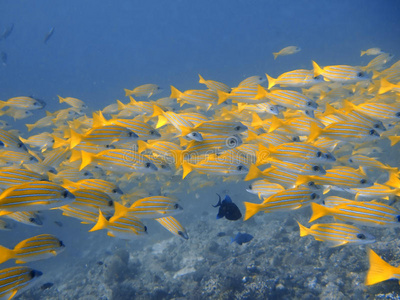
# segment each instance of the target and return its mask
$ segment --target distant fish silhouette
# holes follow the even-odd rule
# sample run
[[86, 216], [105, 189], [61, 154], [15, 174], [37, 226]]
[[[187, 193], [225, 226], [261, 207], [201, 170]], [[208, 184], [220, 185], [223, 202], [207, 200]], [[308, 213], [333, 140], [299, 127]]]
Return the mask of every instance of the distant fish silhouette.
[[239, 219], [243, 216], [242, 215], [238, 207], [232, 202], [231, 198], [227, 195], [226, 195], [224, 200], [221, 201], [221, 197], [217, 194], [219, 198], [219, 202], [214, 206], [213, 204], [213, 207], [218, 207], [219, 205], [219, 211], [217, 215], [217, 219], [223, 218], [224, 217], [229, 220], [233, 220], [234, 221]]
[[235, 242], [240, 245], [244, 244], [242, 243], [247, 243], [251, 241], [253, 238], [253, 236], [249, 234], [245, 233], [240, 233], [240, 232], [234, 237], [236, 238], [231, 238], [231, 243]]
[[12, 32], [14, 27], [14, 24], [12, 24], [6, 28], [5, 29], [1, 35], [0, 38], [0, 40], [8, 38]]
[[7, 59], [8, 57], [6, 53], [2, 51], [0, 53], [0, 57], [1, 61], [4, 66], [7, 65]]
[[52, 27], [48, 33], [46, 35], [44, 39], [44, 43], [46, 44], [49, 39], [50, 39], [54, 32], [55, 28], [56, 27]]

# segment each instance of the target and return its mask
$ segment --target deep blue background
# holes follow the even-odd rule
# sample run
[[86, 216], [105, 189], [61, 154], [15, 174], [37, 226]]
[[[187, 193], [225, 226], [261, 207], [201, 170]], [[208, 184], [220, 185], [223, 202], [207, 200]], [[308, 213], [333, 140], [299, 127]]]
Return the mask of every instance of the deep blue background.
[[[8, 39], [0, 41], [0, 50], [8, 54], [7, 66], [0, 66], [0, 99], [5, 100], [13, 96], [32, 95], [48, 102], [50, 110], [60, 109], [56, 95], [72, 96], [85, 100], [92, 109], [98, 109], [124, 97], [123, 88], [131, 88], [146, 83], [156, 83], [165, 89], [159, 97], [169, 95], [169, 84], [175, 85], [181, 90], [204, 87], [198, 84], [197, 72], [207, 79], [218, 80], [234, 86], [244, 78], [251, 75], [267, 73], [276, 76], [285, 71], [300, 68], [311, 68], [311, 59], [316, 60], [320, 65], [339, 64], [365, 65], [371, 57], [360, 57], [360, 51], [372, 47], [378, 47], [396, 55], [394, 61], [400, 58], [400, 1], [184, 1], [45, 1], [1, 1], [0, 2], [0, 33], [13, 22], [14, 30]], [[302, 51], [296, 55], [281, 57], [274, 61], [271, 53], [289, 45], [301, 46]], [[46, 45], [43, 39], [52, 26], [56, 30]]]

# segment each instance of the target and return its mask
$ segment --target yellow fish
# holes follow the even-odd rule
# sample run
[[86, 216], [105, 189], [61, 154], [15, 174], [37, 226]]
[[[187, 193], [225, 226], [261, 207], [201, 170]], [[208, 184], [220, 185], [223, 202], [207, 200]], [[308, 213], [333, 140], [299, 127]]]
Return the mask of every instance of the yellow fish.
[[13, 249], [9, 249], [0, 245], [0, 264], [7, 261], [11, 259], [15, 259], [15, 263], [20, 264], [34, 261], [41, 260], [53, 257], [62, 252], [65, 248], [65, 246], [61, 240], [54, 236], [49, 234], [42, 234], [24, 240], [17, 244]]
[[280, 56], [291, 55], [297, 53], [301, 51], [301, 48], [296, 46], [289, 46], [282, 49], [278, 52], [274, 52], [273, 55], [275, 60], [278, 56]]
[[300, 235], [301, 237], [309, 235], [313, 236], [317, 241], [321, 241], [326, 242], [332, 247], [336, 247], [348, 244], [357, 245], [363, 245], [373, 243], [376, 241], [374, 236], [362, 231], [356, 227], [352, 225], [345, 224], [339, 223], [315, 224], [308, 228], [297, 222], [299, 226], [300, 230]]
[[149, 98], [153, 95], [157, 94], [161, 92], [161, 88], [155, 84], [145, 84], [132, 89], [134, 90], [125, 89], [125, 96], [127, 96], [134, 95], [138, 97], [141, 96], [146, 96]]
[[75, 199], [74, 195], [60, 185], [51, 182], [39, 181], [34, 181], [11, 187], [3, 191], [3, 192], [0, 196], [0, 215], [5, 215], [17, 211], [36, 211], [44, 209], [49, 209], [69, 204]]
[[19, 291], [23, 291], [29, 288], [43, 273], [37, 270], [23, 266], [18, 267], [13, 267], [0, 270], [0, 299], [5, 299], [9, 300], [16, 296]]

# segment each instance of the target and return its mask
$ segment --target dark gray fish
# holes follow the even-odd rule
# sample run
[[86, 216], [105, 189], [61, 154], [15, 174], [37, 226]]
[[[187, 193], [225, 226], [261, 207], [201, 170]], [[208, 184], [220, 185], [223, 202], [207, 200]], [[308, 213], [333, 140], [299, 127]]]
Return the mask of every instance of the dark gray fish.
[[231, 243], [235, 242], [240, 245], [244, 244], [242, 243], [247, 243], [251, 241], [253, 238], [253, 236], [249, 234], [245, 233], [240, 233], [240, 232], [234, 237], [236, 238], [231, 238]]
[[7, 39], [9, 37], [13, 30], [14, 26], [14, 24], [12, 24], [6, 28], [5, 29], [1, 35], [0, 38], [0, 40], [5, 39]]
[[45, 290], [51, 288], [54, 284], [50, 282], [46, 282], [48, 283], [44, 283], [41, 287], [40, 286], [41, 290]]
[[8, 57], [6, 53], [2, 51], [0, 53], [0, 57], [1, 61], [4, 66], [7, 65], [7, 59]]
[[217, 194], [219, 198], [219, 202], [214, 206], [213, 204], [213, 207], [219, 207], [219, 211], [217, 215], [217, 219], [223, 218], [224, 217], [229, 220], [233, 220], [234, 221], [239, 219], [243, 216], [242, 215], [238, 207], [236, 206], [228, 195], [226, 195], [224, 200], [221, 201], [221, 197]]
[[48, 33], [46, 35], [44, 39], [44, 43], [46, 44], [49, 39], [50, 39], [54, 32], [55, 28], [56, 27], [52, 27]]

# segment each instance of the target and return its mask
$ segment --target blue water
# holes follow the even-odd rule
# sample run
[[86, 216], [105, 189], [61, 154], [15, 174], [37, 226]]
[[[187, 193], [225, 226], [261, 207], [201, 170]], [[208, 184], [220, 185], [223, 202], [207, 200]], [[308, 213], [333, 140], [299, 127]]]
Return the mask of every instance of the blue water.
[[[171, 84], [182, 90], [204, 88], [198, 81], [198, 75], [234, 86], [248, 76], [268, 74], [275, 77], [286, 71], [303, 68], [312, 69], [311, 59], [323, 66], [337, 64], [366, 65], [371, 58], [366, 56], [360, 57], [360, 50], [376, 47], [395, 55], [394, 62], [400, 58], [400, 1], [254, 1], [90, 1], [19, 1], [0, 0], [0, 34], [13, 23], [14, 30], [7, 39], [0, 40], [0, 50], [7, 54], [6, 66], [0, 63], [0, 100], [6, 100], [12, 97], [25, 95], [39, 98], [47, 102], [46, 110], [53, 111], [61, 108], [56, 95], [75, 97], [84, 100], [89, 107], [89, 111], [101, 109], [118, 99], [126, 101], [123, 88], [131, 89], [141, 84], [154, 83], [163, 88], [162, 97], [169, 96]], [[58, 211], [47, 216], [46, 233], [62, 234], [68, 249], [64, 255], [64, 262], [53, 260], [55, 266], [59, 265], [63, 270], [69, 259], [73, 260], [90, 246], [88, 240], [78, 239], [87, 235], [80, 222], [62, 219], [65, 225], [61, 228], [47, 225], [52, 221], [62, 217]], [[44, 229], [20, 225], [14, 233], [0, 232], [0, 244], [10, 246], [25, 238], [42, 233]], [[272, 53], [290, 45], [301, 46], [301, 52], [274, 60]], [[24, 129], [24, 123], [32, 123], [46, 114], [39, 110], [35, 116], [12, 124], [14, 128]], [[53, 26], [54, 34], [46, 44], [42, 41]], [[91, 236], [104, 237], [105, 233], [95, 232]], [[196, 209], [194, 204], [187, 204], [188, 211]], [[227, 183], [226, 189], [232, 188], [232, 183]], [[9, 262], [4, 267], [14, 265]], [[41, 261], [38, 266], [46, 266]]]
[[[68, 3], [48, 1], [4, 1], [0, 2], [0, 29], [14, 23], [14, 32], [5, 40], [0, 41], [0, 50], [8, 54], [7, 66], [0, 67], [0, 100], [21, 95], [33, 95], [49, 102], [56, 101], [57, 94], [83, 99], [95, 110], [123, 96], [123, 88], [132, 88], [143, 83], [156, 83], [165, 89], [165, 95], [169, 95], [169, 85], [174, 84], [180, 89], [199, 88], [197, 73], [233, 86], [247, 76], [266, 73], [276, 76], [285, 71], [300, 68], [311, 68], [311, 60], [317, 61], [320, 65], [339, 64], [362, 65], [368, 63], [368, 57], [359, 58], [360, 50], [378, 46], [388, 52], [399, 55], [400, 41], [400, 2], [394, 1], [184, 1], [68, 1]], [[303, 49], [297, 55], [282, 57], [274, 62], [272, 54], [289, 45], [297, 45]], [[47, 44], [43, 44], [43, 39], [52, 26], [56, 29]]]

